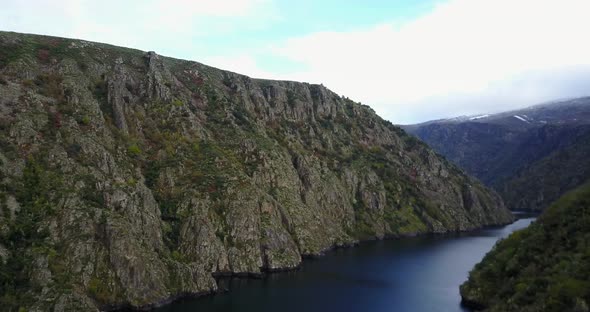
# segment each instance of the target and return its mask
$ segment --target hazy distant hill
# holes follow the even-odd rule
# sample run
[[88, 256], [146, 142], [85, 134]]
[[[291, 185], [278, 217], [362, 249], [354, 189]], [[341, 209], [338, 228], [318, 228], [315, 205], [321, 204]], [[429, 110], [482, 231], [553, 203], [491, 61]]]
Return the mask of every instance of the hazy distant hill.
[[578, 185], [590, 177], [590, 149], [587, 144], [590, 140], [590, 97], [550, 103], [498, 114], [469, 116], [433, 121], [417, 125], [403, 126], [407, 131], [419, 137], [444, 156], [498, 191], [503, 197], [508, 207], [512, 209], [539, 210], [544, 208], [566, 191]]

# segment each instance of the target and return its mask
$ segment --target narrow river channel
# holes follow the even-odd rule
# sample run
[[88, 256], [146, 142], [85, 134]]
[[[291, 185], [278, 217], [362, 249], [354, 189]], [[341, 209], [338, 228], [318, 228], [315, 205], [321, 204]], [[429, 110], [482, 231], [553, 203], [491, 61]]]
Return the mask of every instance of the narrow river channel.
[[262, 279], [233, 279], [221, 282], [223, 287], [228, 288], [229, 292], [212, 296], [178, 301], [157, 310], [157, 312], [226, 311], [286, 312], [295, 311], [353, 311], [446, 312], [469, 311], [460, 305], [459, 285], [466, 280], [468, 273], [493, 246], [497, 240], [529, 225], [535, 219], [525, 217], [510, 225], [454, 235], [431, 236], [369, 242], [363, 243], [356, 247], [335, 250], [318, 259], [304, 261], [301, 269], [295, 272], [277, 273]]

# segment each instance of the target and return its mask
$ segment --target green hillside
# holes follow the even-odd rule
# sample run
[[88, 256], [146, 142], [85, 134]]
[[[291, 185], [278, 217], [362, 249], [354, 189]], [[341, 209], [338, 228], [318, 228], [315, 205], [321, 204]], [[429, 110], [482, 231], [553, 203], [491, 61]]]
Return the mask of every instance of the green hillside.
[[587, 311], [590, 300], [590, 184], [586, 184], [565, 195], [553, 204], [528, 228], [514, 233], [498, 243], [472, 271], [467, 282], [460, 287], [464, 303], [472, 307], [489, 311]]

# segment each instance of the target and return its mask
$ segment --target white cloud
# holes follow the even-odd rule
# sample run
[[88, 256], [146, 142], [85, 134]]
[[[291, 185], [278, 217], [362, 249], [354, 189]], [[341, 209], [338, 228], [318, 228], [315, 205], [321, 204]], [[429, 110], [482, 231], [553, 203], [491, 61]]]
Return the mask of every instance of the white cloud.
[[176, 19], [181, 19], [182, 17], [199, 15], [213, 17], [225, 17], [246, 16], [256, 14], [259, 9], [270, 5], [270, 1], [266, 0], [218, 0], [214, 1], [206, 0], [179, 0], [157, 1], [152, 0], [149, 5], [153, 9], [160, 14], [168, 14], [172, 16]]
[[[385, 118], [401, 123], [465, 114], [493, 112], [553, 99], [588, 94], [586, 84], [590, 85], [590, 41], [588, 37], [590, 0], [450, 0], [437, 6], [427, 14], [401, 24], [387, 23], [346, 32], [324, 31], [269, 43], [265, 46], [251, 44], [239, 49], [229, 40], [224, 44], [228, 52], [216, 54], [207, 50], [207, 37], [223, 42], [225, 34], [235, 34], [245, 30], [264, 29], [281, 17], [274, 0], [131, 0], [127, 1], [111, 0], [3, 0], [0, 16], [0, 29], [81, 38], [149, 50], [176, 57], [188, 58], [256, 77], [306, 81], [324, 84], [339, 93], [372, 106]], [[295, 64], [301, 64], [301, 69], [288, 72]]]
[[177, 51], [195, 49], [194, 38], [210, 36], [222, 36], [227, 33], [260, 27], [271, 21], [278, 19], [279, 13], [271, 0], [163, 0], [99, 0], [3, 0], [0, 15], [0, 29], [78, 38], [149, 50], [164, 46], [164, 50]]
[[272, 72], [261, 69], [255, 58], [251, 56], [245, 55], [238, 55], [234, 56], [218, 56], [208, 57], [201, 61], [210, 66], [233, 71], [234, 72], [242, 74], [247, 74], [252, 77], [268, 78], [273, 79], [284, 79], [285, 77]]
[[[403, 25], [384, 24], [351, 32], [319, 32], [273, 44], [269, 52], [306, 65], [306, 70], [292, 73], [286, 77], [271, 74], [271, 78], [285, 78], [323, 83], [337, 92], [371, 105], [383, 116], [397, 122], [412, 122], [462, 113], [472, 113], [492, 111], [502, 108], [528, 105], [558, 97], [570, 96], [572, 92], [564, 94], [565, 84], [571, 82], [564, 70], [590, 64], [590, 42], [587, 38], [590, 22], [586, 15], [590, 10], [590, 0], [453, 0], [437, 7], [430, 13]], [[245, 74], [260, 74], [260, 69], [253, 69]], [[551, 77], [557, 71], [561, 72], [557, 77]], [[497, 103], [498, 99], [508, 103]], [[447, 112], [445, 105], [450, 106]]]

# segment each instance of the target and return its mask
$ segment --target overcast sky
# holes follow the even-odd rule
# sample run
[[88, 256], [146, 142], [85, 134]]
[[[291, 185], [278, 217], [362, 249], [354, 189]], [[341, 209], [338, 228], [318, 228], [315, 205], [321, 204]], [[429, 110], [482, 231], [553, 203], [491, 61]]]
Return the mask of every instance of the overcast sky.
[[155, 51], [164, 55], [192, 60], [255, 77], [304, 81], [323, 84], [337, 93], [371, 106], [383, 117], [395, 123], [411, 123], [453, 116], [493, 112], [526, 106], [550, 100], [590, 95], [590, 0], [424, 0], [376, 0], [354, 1], [332, 0], [165, 0], [3, 0], [0, 15], [0, 30], [7, 30], [78, 38]]

